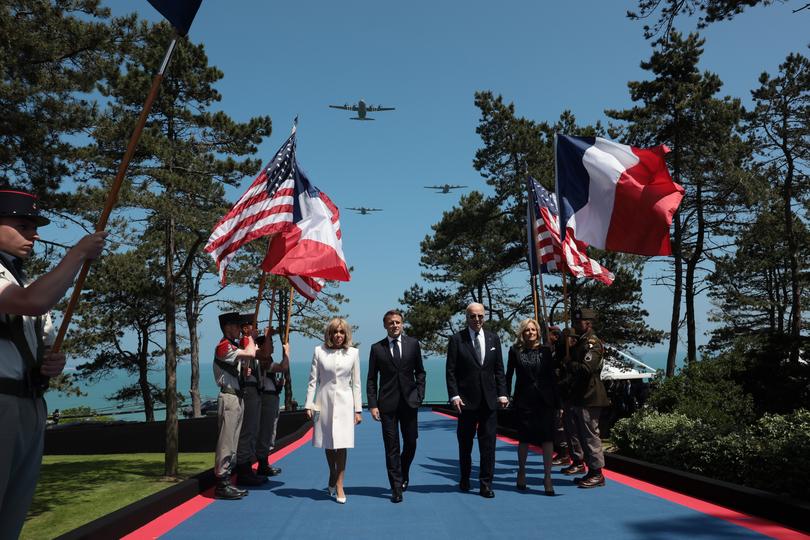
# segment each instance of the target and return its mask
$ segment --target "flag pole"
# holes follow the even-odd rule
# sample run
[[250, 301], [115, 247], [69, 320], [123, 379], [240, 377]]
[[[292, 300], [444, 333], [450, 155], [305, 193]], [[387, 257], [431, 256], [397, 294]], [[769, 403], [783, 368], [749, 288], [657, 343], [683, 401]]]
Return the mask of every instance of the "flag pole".
[[290, 292], [288, 304], [287, 308], [287, 317], [285, 334], [284, 339], [284, 343], [289, 343], [290, 324], [291, 320], [291, 315], [293, 303], [295, 289], [292, 287], [290, 287]]
[[[258, 319], [260, 308], [261, 301], [263, 296], [264, 288], [266, 284], [267, 276], [267, 272], [263, 270], [259, 283], [257, 299], [254, 312], [253, 321], [253, 327], [255, 331], [257, 329]], [[273, 238], [271, 235], [268, 245], [268, 251], [269, 249]], [[271, 309], [271, 314], [270, 316], [272, 321], [272, 306]]]
[[[257, 330], [258, 319], [259, 315], [260, 307], [263, 296], [265, 286], [267, 277], [267, 273], [263, 272], [260, 278], [258, 289], [257, 299], [254, 311], [253, 320], [253, 326], [254, 330]], [[271, 312], [271, 318], [272, 316], [272, 310]]]
[[[569, 328], [568, 324], [569, 316], [567, 285], [567, 259], [565, 255], [565, 247], [563, 240], [566, 230], [560, 225], [560, 230], [561, 268], [561, 272], [563, 291], [564, 310], [563, 317], [565, 330]], [[555, 193], [560, 214], [562, 210], [559, 194], [559, 178], [557, 153], [558, 135], [555, 131], [553, 143], [554, 164], [555, 174]], [[565, 343], [566, 358], [570, 353], [568, 340], [566, 334]]]
[[275, 288], [271, 288], [271, 294], [269, 306], [270, 312], [268, 323], [268, 328], [272, 329], [272, 324], [274, 312], [275, 303], [275, 299], [277, 290]]
[[536, 321], [540, 320], [539, 314], [537, 286], [534, 274], [530, 274], [530, 282], [532, 290], [532, 295], [534, 311], [534, 316]]
[[[118, 196], [125, 174], [136, 148], [154, 101], [157, 96], [163, 77], [176, 46], [179, 37], [175, 36], [169, 45], [160, 68], [154, 78], [148, 95], [127, 147], [108, 195], [107, 201], [96, 225], [96, 232], [105, 231], [110, 214], [118, 200]], [[52, 347], [52, 352], [59, 352], [65, 336], [88, 273], [91, 261], [87, 260], [83, 265], [76, 279], [72, 295], [64, 312], [63, 319], [56, 338]]]
[[549, 341], [549, 322], [545, 295], [544, 288], [543, 277], [541, 272], [539, 276], [539, 285], [540, 293], [542, 304], [541, 303], [543, 318], [544, 330], [544, 334], [547, 344]]
[[[284, 373], [285, 377], [284, 391], [285, 395], [284, 404], [284, 409], [287, 411], [296, 410], [297, 403], [294, 401], [292, 393], [291, 371], [289, 365]], [[287, 318], [285, 334], [283, 343], [289, 343], [289, 338], [290, 322], [293, 300], [294, 288], [290, 286], [290, 294], [287, 308]], [[279, 301], [283, 307], [281, 293], [282, 291], [279, 291]]]

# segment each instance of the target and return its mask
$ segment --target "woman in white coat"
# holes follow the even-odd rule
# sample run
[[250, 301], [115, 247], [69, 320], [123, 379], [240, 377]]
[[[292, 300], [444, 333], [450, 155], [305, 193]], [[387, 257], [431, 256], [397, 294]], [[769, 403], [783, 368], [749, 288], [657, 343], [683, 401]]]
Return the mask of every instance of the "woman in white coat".
[[341, 318], [334, 318], [326, 325], [324, 343], [315, 348], [309, 378], [305, 408], [309, 418], [314, 420], [313, 447], [324, 448], [329, 469], [328, 491], [340, 503], [345, 503], [344, 480], [347, 452], [347, 448], [354, 448], [354, 426], [362, 421], [362, 402], [360, 381], [359, 352], [352, 346], [351, 329], [347, 321]]

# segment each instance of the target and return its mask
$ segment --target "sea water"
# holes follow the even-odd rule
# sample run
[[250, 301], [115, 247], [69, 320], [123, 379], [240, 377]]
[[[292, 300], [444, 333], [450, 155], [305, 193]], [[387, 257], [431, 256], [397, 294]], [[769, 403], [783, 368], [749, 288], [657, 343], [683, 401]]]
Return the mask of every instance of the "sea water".
[[[88, 407], [100, 414], [112, 416], [118, 420], [143, 421], [145, 417], [140, 402], [119, 403], [110, 399], [111, 395], [121, 388], [135, 383], [137, 379], [135, 375], [131, 375], [122, 370], [116, 370], [107, 377], [93, 383], [82, 382], [78, 385], [86, 395], [77, 397], [50, 391], [45, 395], [49, 413], [56, 409], [63, 411], [68, 408], [81, 407]], [[425, 401], [431, 403], [445, 403], [448, 399], [445, 380], [445, 357], [426, 357], [424, 361], [426, 376], [426, 384]], [[311, 363], [307, 360], [301, 359], [290, 362], [293, 398], [302, 408], [306, 398], [307, 385]], [[217, 398], [218, 390], [214, 382], [212, 361], [208, 360], [200, 363], [200, 374], [199, 387], [202, 400]], [[189, 391], [191, 384], [191, 366], [189, 361], [177, 363], [177, 391], [184, 398], [180, 405], [180, 409], [192, 405]], [[651, 350], [634, 356], [652, 368], [663, 369], [666, 364], [666, 350]], [[161, 388], [165, 386], [165, 373], [161, 366], [157, 365], [149, 373], [149, 381]], [[361, 365], [363, 402], [366, 403], [366, 386], [367, 360], [363, 358], [361, 350]], [[164, 410], [155, 410], [155, 419], [162, 420], [165, 416]], [[161, 408], [162, 404], [156, 404], [156, 408]]]

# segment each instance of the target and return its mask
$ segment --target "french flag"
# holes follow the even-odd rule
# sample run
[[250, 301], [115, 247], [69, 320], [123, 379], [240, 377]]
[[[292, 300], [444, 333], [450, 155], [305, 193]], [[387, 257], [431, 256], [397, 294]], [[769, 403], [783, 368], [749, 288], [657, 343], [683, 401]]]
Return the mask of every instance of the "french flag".
[[312, 185], [304, 172], [297, 163], [292, 172], [294, 181], [292, 219], [284, 231], [274, 236], [261, 267], [268, 273], [290, 277], [292, 285], [309, 299], [313, 299], [323, 285], [323, 280], [350, 281], [350, 276], [343, 252], [338, 208], [327, 195]]
[[670, 230], [672, 219], [683, 197], [684, 189], [672, 181], [663, 156], [671, 150], [664, 145], [643, 149], [617, 143], [598, 137], [579, 137], [557, 134], [555, 140], [556, 188], [559, 205], [560, 228], [563, 238], [569, 228], [578, 240], [600, 249], [650, 256], [671, 255]]

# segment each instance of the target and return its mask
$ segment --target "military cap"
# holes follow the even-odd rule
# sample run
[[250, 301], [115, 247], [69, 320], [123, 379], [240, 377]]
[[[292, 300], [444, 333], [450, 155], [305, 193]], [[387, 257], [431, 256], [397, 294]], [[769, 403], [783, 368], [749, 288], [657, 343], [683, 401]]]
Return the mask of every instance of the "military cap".
[[592, 320], [596, 318], [594, 309], [589, 308], [578, 308], [574, 313], [574, 320]]
[[558, 334], [562, 333], [559, 327], [560, 326], [552, 325], [548, 327], [548, 331], [552, 333]]
[[253, 323], [253, 317], [254, 317], [253, 313], [245, 313], [239, 315], [240, 319], [240, 326], [248, 325], [252, 325]]
[[219, 315], [219, 323], [221, 328], [228, 324], [234, 324], [241, 325], [241, 315], [237, 312], [227, 312]]
[[17, 217], [30, 219], [38, 226], [44, 226], [50, 223], [49, 219], [39, 214], [38, 201], [35, 195], [20, 191], [10, 190], [0, 190], [0, 217]]

